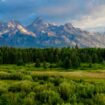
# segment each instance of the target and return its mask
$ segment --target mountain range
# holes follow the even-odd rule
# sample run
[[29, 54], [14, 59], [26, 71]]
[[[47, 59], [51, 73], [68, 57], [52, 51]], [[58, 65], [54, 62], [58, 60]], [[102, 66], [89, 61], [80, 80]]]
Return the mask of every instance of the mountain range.
[[23, 26], [20, 22], [13, 20], [6, 23], [0, 22], [0, 46], [9, 46], [13, 47], [32, 48], [39, 48], [56, 47], [72, 47], [76, 45], [77, 45], [80, 47], [99, 47], [104, 48], [105, 46], [105, 33], [95, 33], [82, 30], [79, 28], [74, 27], [71, 23], [67, 23], [63, 25], [59, 25], [51, 23], [48, 23], [44, 21], [41, 17], [37, 17], [31, 24], [27, 26]]

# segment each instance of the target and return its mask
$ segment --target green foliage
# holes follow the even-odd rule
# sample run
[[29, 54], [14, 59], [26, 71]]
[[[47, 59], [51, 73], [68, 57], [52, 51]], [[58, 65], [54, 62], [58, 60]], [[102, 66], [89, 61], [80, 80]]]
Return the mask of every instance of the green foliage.
[[8, 91], [7, 88], [0, 86], [0, 95], [1, 95], [7, 92]]
[[15, 84], [13, 84], [9, 87], [9, 91], [12, 92], [21, 92], [19, 91], [26, 92], [27, 93], [31, 91], [32, 85], [33, 84], [29, 81], [23, 81]]
[[71, 59], [70, 59], [67, 57], [63, 60], [62, 67], [66, 69], [72, 68], [72, 63]]
[[99, 93], [95, 95], [93, 99], [95, 103], [95, 104], [100, 105], [105, 105], [105, 94], [99, 94]]
[[45, 90], [43, 91], [37, 95], [37, 97], [41, 103], [45, 104], [46, 105], [56, 105], [61, 103], [61, 100], [59, 94], [54, 91], [50, 90]]
[[48, 66], [46, 62], [44, 60], [43, 64], [43, 68], [46, 69], [47, 69]]
[[30, 93], [26, 96], [25, 97], [23, 100], [23, 105], [36, 105], [35, 98], [35, 94], [36, 93], [32, 92]]
[[4, 80], [8, 80], [6, 79], [11, 80], [22, 80], [23, 76], [21, 73], [12, 73], [0, 72], [0, 79]]
[[24, 63], [22, 59], [19, 59], [17, 62], [17, 66], [21, 66], [25, 64]]
[[[52, 48], [40, 49], [22, 49], [3, 47], [0, 48], [0, 105], [105, 105], [105, 88], [104, 75], [101, 75], [96, 73], [96, 75], [91, 75], [91, 72], [93, 72], [93, 70], [99, 69], [105, 69], [105, 49], [101, 49], [91, 48], [81, 49], [76, 46], [76, 48], [62, 48], [56, 49]], [[83, 70], [91, 70], [88, 77], [87, 76], [86, 71], [83, 76], [82, 73], [74, 72], [69, 75], [68, 73], [62, 72], [64, 69], [69, 69], [76, 70], [74, 69]], [[56, 71], [61, 70], [61, 72], [57, 73], [52, 70]], [[104, 71], [99, 71], [99, 73], [103, 73], [104, 74]], [[45, 74], [45, 70], [51, 70], [53, 71], [46, 71], [46, 73]], [[100, 79], [97, 79], [97, 76], [100, 76]], [[40, 72], [34, 71], [35, 70], [40, 70]], [[101, 76], [103, 76], [103, 79], [101, 79]], [[13, 65], [8, 65], [10, 64], [15, 64]], [[75, 73], [75, 76], [71, 76], [74, 75]], [[42, 68], [43, 72], [41, 70]], [[6, 65], [1, 65], [4, 64]]]
[[[75, 79], [65, 78], [62, 76], [52, 76], [48, 74], [45, 75], [41, 74], [42, 75], [37, 74], [33, 74], [33, 70], [32, 72], [24, 72], [22, 70], [20, 74], [19, 71], [12, 72], [1, 72], [0, 70], [0, 78], [1, 76], [0, 85], [0, 105], [105, 105], [105, 84], [104, 80], [100, 81], [102, 80], [90, 80], [86, 81], [82, 79]], [[21, 77], [20, 75], [21, 73]]]
[[3, 64], [3, 60], [1, 55], [0, 58], [0, 64]]
[[75, 85], [74, 87], [73, 83], [68, 84], [68, 83], [65, 82], [63, 83], [59, 86], [59, 92], [63, 100], [68, 101], [69, 101], [74, 92], [75, 88]]
[[[77, 44], [75, 48], [55, 48], [39, 49], [32, 48], [28, 49], [20, 49], [16, 48], [2, 47], [0, 49], [0, 64], [17, 64], [19, 66], [23, 65], [27, 63], [35, 63], [33, 62], [37, 63], [35, 65], [36, 67], [40, 67], [42, 63], [43, 68], [45, 68], [46, 69], [49, 65], [47, 65], [47, 63], [51, 63], [50, 64], [50, 68], [62, 67], [67, 69], [72, 68], [76, 68], [80, 67], [81, 63], [87, 63], [91, 64], [96, 63], [103, 63], [103, 62], [105, 59], [105, 49], [91, 48], [87, 48], [81, 49], [83, 48], [78, 48]], [[55, 64], [56, 66], [52, 65]]]
[[38, 59], [36, 59], [35, 67], [40, 67], [41, 65], [40, 60]]
[[22, 80], [28, 80], [33, 81], [32, 76], [28, 75], [24, 75], [26, 76], [23, 76]]
[[23, 101], [23, 105], [35, 105], [34, 102], [35, 104], [34, 99], [35, 98], [26, 97], [25, 97]]

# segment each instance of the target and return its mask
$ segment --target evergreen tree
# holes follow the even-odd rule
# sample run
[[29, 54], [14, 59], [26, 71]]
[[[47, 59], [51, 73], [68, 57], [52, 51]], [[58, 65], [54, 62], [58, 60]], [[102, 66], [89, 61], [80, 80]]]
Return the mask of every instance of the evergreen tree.
[[37, 59], [36, 58], [35, 67], [40, 67], [41, 65], [40, 61], [41, 60]]
[[72, 67], [75, 68], [79, 67], [80, 65], [80, 60], [78, 55], [75, 54], [77, 53], [73, 53], [72, 56]]
[[67, 69], [72, 68], [72, 62], [70, 58], [66, 57], [62, 63], [64, 64], [62, 64], [63, 68]]
[[4, 63], [3, 62], [2, 56], [0, 56], [0, 64]]
[[24, 65], [23, 59], [21, 57], [19, 60], [18, 58], [17, 65], [20, 66]]
[[92, 62], [94, 63], [98, 63], [98, 57], [96, 53], [94, 53], [92, 57]]
[[3, 57], [2, 59], [3, 55], [2, 57], [2, 52], [0, 50], [0, 64], [4, 63], [3, 62]]
[[47, 68], [47, 64], [44, 60], [43, 64], [43, 68], [46, 69]]
[[93, 67], [92, 66], [92, 58], [93, 57], [89, 56], [88, 57], [89, 68]]
[[76, 44], [75, 48], [78, 49], [79, 49], [78, 45]]

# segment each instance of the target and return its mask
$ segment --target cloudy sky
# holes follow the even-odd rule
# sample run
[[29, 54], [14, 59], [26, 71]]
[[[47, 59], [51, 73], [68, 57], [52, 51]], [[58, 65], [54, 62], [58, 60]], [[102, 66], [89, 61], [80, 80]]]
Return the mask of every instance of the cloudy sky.
[[0, 21], [8, 21], [12, 19], [17, 20], [23, 23], [23, 24], [27, 24], [33, 21], [36, 17], [40, 16], [44, 19], [49, 22], [53, 22], [59, 24], [63, 24], [69, 22], [73, 24], [75, 26], [86, 30], [95, 31], [101, 31], [105, 30], [105, 0], [0, 0]]

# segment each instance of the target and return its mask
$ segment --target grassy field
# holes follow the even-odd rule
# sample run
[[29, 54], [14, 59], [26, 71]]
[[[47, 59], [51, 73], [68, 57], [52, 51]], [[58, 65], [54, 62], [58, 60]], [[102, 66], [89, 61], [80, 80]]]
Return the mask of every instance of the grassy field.
[[[93, 64], [91, 68], [88, 67], [88, 64], [82, 64], [81, 68], [66, 70], [59, 68], [46, 68], [48, 69], [40, 68], [36, 68], [35, 69], [34, 64], [27, 64], [23, 66], [11, 65], [0, 65], [0, 105], [105, 105], [105, 66], [102, 64]], [[84, 67], [84, 70], [80, 69]]]
[[96, 63], [91, 65], [93, 66], [89, 67], [89, 64], [85, 63], [81, 64], [81, 66], [75, 69], [74, 67], [74, 69], [70, 69], [66, 70], [62, 68], [48, 68], [44, 69], [43, 67], [36, 68], [34, 63], [32, 64], [31, 62], [30, 64], [26, 64], [22, 66], [18, 66], [14, 64], [14, 65], [7, 64], [1, 65], [0, 66], [0, 70], [7, 70], [5, 71], [10, 70], [15, 70], [16, 71], [17, 70], [22, 71], [20, 70], [31, 71], [44, 71], [42, 70], [46, 71], [50, 71], [48, 70], [53, 71], [73, 71], [71, 70], [75, 71], [80, 70], [84, 71], [82, 70], [89, 71], [87, 70], [91, 71], [95, 71], [100, 70], [98, 71], [103, 70], [105, 70], [105, 64], [98, 64]]
[[[44, 76], [42, 75], [47, 76], [45, 75], [50, 76], [60, 76], [66, 78], [72, 79], [76, 79], [91, 80], [104, 80], [105, 78], [105, 65], [101, 64], [92, 64], [94, 65], [90, 68], [89, 66], [88, 68], [88, 64], [82, 64], [82, 66], [76, 69], [70, 69], [66, 70], [61, 68], [48, 68], [44, 69], [43, 67], [37, 68], [33, 65], [35, 64], [27, 64], [22, 66], [12, 65], [0, 65], [0, 74], [5, 73], [3, 74], [8, 73], [18, 73], [23, 74], [23, 75], [28, 73], [29, 74], [31, 75], [35, 74], [33, 75]], [[82, 69], [83, 68], [85, 69]]]

